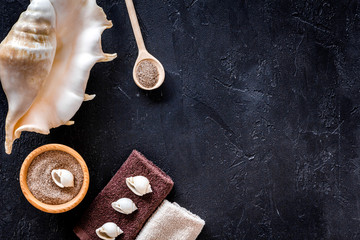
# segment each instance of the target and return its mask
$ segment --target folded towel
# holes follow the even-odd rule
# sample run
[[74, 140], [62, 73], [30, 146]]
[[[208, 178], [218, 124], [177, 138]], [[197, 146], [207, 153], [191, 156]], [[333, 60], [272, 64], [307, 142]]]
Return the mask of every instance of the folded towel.
[[[98, 240], [95, 230], [107, 222], [114, 222], [122, 229], [123, 233], [116, 240], [127, 240], [134, 239], [146, 221], [170, 192], [174, 184], [170, 177], [141, 154], [138, 151], [134, 150], [118, 171], [102, 191], [97, 196], [82, 216], [80, 222], [75, 226], [74, 231], [81, 240]], [[149, 179], [153, 192], [145, 195], [141, 197], [134, 194], [127, 186], [125, 180], [125, 178], [138, 175], [146, 176]], [[125, 215], [118, 212], [112, 208], [111, 203], [119, 199], [124, 197], [132, 199], [138, 209], [130, 215]]]
[[181, 207], [176, 203], [171, 203], [165, 199], [161, 205], [151, 217], [140, 232], [136, 239], [137, 240], [195, 240], [200, 233], [205, 223], [200, 217]]

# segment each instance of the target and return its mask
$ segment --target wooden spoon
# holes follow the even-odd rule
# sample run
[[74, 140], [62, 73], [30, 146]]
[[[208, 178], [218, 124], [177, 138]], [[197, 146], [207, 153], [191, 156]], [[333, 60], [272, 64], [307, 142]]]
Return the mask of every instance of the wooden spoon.
[[[145, 90], [152, 90], [157, 88], [161, 86], [164, 81], [165, 77], [165, 72], [163, 67], [161, 63], [153, 56], [147, 51], [144, 43], [139, 24], [137, 18], [133, 2], [132, 0], [125, 0], [129, 16], [135, 37], [138, 48], [139, 53], [133, 69], [133, 78], [137, 86]], [[155, 85], [151, 87], [147, 87], [141, 84], [137, 75], [136, 71], [138, 66], [140, 62], [144, 61], [145, 60], [146, 60], [152, 63], [156, 68], [158, 72], [158, 80]]]

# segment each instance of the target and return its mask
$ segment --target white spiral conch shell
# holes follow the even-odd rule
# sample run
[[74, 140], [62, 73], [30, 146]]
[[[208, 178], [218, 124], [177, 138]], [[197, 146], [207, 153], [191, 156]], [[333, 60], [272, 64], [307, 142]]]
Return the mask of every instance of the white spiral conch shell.
[[113, 240], [118, 236], [124, 232], [114, 223], [112, 222], [107, 222], [101, 227], [97, 229], [96, 228], [96, 233], [99, 238], [106, 240]]
[[142, 196], [148, 193], [151, 193], [152, 191], [151, 186], [149, 181], [146, 177], [142, 176], [134, 176], [136, 177], [132, 177], [126, 178], [126, 183], [130, 190], [134, 193], [139, 196]]
[[0, 76], [2, 85], [8, 100], [9, 109], [6, 120], [5, 129], [6, 134], [5, 145], [6, 153], [11, 154], [13, 141], [20, 137], [22, 131], [30, 131], [49, 135], [50, 129], [63, 125], [70, 125], [74, 123], [71, 119], [80, 107], [83, 101], [90, 100], [95, 96], [85, 94], [85, 90], [91, 69], [96, 62], [103, 62], [110, 61], [116, 58], [116, 54], [104, 54], [101, 45], [101, 35], [104, 30], [112, 27], [112, 23], [106, 19], [106, 15], [100, 7], [96, 4], [96, 0], [32, 0], [27, 10], [23, 12], [7, 36], [0, 45]]
[[51, 175], [52, 179], [55, 183], [55, 184], [61, 188], [68, 187], [74, 187], [74, 178], [73, 174], [69, 171], [65, 169], [55, 169], [51, 171]]
[[114, 209], [119, 212], [125, 214], [130, 214], [138, 209], [135, 204], [131, 199], [127, 198], [122, 198], [111, 204]]

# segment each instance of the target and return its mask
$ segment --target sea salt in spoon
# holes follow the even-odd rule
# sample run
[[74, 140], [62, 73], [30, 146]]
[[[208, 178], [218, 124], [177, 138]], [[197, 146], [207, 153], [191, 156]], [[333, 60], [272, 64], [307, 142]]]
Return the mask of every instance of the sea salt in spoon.
[[[153, 56], [147, 51], [144, 43], [139, 24], [137, 18], [133, 2], [132, 0], [125, 0], [129, 16], [135, 37], [138, 48], [139, 53], [133, 69], [133, 78], [137, 86], [145, 90], [152, 90], [157, 88], [161, 86], [164, 81], [165, 77], [165, 72], [163, 67], [161, 63]], [[140, 63], [145, 60], [146, 60], [153, 64], [156, 68], [158, 73], [158, 77], [157, 81], [155, 85], [150, 87], [145, 86], [141, 83], [137, 74], [137, 69]]]

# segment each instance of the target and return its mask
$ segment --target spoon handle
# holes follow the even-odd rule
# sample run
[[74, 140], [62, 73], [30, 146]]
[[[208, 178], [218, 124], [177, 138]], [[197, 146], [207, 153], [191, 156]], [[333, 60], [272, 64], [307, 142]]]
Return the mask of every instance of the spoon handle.
[[145, 45], [143, 39], [141, 32], [141, 31], [136, 14], [136, 13], [133, 2], [132, 0], [125, 0], [129, 16], [133, 30], [134, 34], [137, 44], [139, 51], [144, 50], [146, 51]]

